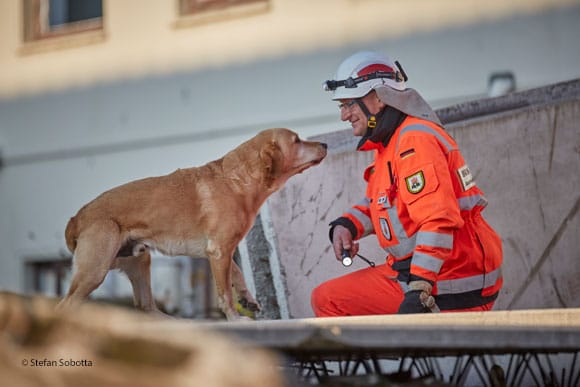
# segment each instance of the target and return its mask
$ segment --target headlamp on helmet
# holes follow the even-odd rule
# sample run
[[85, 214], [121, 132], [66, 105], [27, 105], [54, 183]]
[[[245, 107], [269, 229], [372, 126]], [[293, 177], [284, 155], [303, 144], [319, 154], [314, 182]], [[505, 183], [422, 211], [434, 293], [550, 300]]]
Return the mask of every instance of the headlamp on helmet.
[[400, 82], [407, 81], [408, 78], [400, 66], [397, 60], [395, 62], [400, 71], [387, 72], [383, 71], [379, 71], [354, 78], [350, 77], [346, 79], [342, 80], [328, 80], [323, 83], [323, 89], [326, 91], [334, 91], [339, 87], [352, 88], [356, 88], [359, 83], [374, 79], [384, 78], [393, 80], [396, 82]]
[[341, 63], [336, 72], [333, 80], [326, 81], [323, 85], [324, 90], [332, 92], [333, 100], [357, 98], [361, 98], [377, 87], [388, 86], [394, 89], [401, 91], [406, 89], [405, 83], [407, 76], [400, 65], [397, 61], [393, 62], [387, 57], [377, 52], [367, 51], [363, 51], [354, 54]]

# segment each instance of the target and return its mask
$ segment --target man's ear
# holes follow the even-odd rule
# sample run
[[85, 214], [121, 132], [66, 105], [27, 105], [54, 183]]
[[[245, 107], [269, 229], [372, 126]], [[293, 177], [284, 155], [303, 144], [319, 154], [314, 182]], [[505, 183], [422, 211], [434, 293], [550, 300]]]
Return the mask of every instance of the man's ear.
[[274, 141], [270, 141], [261, 148], [260, 153], [260, 158], [263, 170], [264, 181], [266, 186], [270, 188], [274, 182], [276, 178], [281, 172], [283, 164], [282, 155], [281, 149], [278, 144]]

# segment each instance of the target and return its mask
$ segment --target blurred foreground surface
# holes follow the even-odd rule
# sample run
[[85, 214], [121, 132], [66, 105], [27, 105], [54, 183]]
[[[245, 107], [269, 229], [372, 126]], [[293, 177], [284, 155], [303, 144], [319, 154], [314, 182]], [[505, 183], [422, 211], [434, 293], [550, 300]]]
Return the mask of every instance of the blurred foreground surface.
[[72, 312], [60, 314], [54, 312], [55, 300], [41, 297], [25, 297], [10, 293], [0, 293], [0, 371], [2, 385], [13, 386], [218, 386], [403, 386], [447, 385], [478, 386], [535, 385], [539, 386], [576, 385], [580, 377], [580, 308], [412, 315], [368, 316], [227, 322], [180, 320], [169, 319], [111, 306], [87, 303]]
[[[106, 386], [110, 387], [125, 386], [223, 386], [274, 387], [284, 385], [282, 376], [277, 366], [278, 360], [274, 354], [264, 350], [240, 346], [236, 340], [224, 337], [207, 329], [170, 329], [172, 324], [192, 326], [190, 322], [170, 320], [108, 306], [87, 303], [72, 313], [58, 314], [54, 312], [55, 300], [37, 297], [31, 298], [0, 292], [0, 384], [4, 386]], [[166, 330], [163, 324], [170, 324]]]

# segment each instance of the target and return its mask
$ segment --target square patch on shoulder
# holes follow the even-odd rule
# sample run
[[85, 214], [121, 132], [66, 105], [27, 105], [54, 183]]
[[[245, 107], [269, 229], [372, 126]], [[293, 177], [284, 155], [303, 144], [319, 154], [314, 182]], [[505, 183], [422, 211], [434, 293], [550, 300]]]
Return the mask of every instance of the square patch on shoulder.
[[466, 191], [471, 188], [475, 186], [475, 181], [469, 168], [467, 164], [457, 169], [457, 172], [462, 185], [464, 191]]

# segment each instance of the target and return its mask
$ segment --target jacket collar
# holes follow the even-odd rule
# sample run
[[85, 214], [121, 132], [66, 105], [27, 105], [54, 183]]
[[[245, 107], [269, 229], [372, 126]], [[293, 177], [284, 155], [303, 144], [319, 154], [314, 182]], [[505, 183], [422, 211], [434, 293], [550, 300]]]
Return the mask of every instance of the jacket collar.
[[376, 128], [368, 128], [365, 134], [359, 142], [356, 149], [360, 151], [378, 150], [380, 151], [385, 148], [396, 130], [408, 115], [390, 106], [386, 106], [383, 110], [376, 115], [377, 123]]

